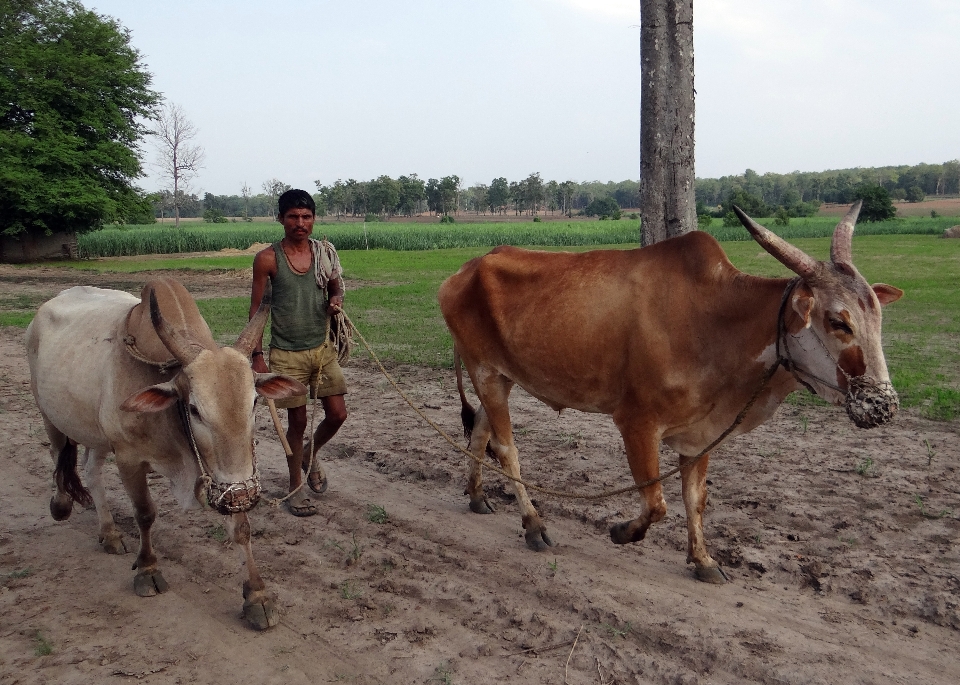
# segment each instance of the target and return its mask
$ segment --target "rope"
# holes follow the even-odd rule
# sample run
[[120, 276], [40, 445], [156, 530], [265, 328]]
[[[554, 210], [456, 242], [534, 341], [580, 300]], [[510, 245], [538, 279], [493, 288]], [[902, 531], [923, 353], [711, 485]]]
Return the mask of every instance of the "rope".
[[[692, 466], [719, 444], [741, 423], [777, 370], [786, 363], [785, 359], [779, 356], [772, 366], [767, 369], [757, 389], [731, 425], [716, 439], [696, 456], [656, 478], [650, 479], [641, 483], [609, 491], [589, 494], [562, 492], [526, 482], [493, 465], [485, 464], [482, 457], [478, 457], [458, 444], [440, 427], [420, 410], [404, 392], [385, 368], [363, 335], [344, 312], [344, 319], [354, 331], [385, 377], [411, 408], [445, 440], [455, 449], [481, 465], [486, 467], [506, 478], [530, 489], [559, 498], [585, 500], [599, 500], [644, 489], [674, 475], [684, 469]], [[784, 302], [790, 290], [789, 285], [784, 295]]]

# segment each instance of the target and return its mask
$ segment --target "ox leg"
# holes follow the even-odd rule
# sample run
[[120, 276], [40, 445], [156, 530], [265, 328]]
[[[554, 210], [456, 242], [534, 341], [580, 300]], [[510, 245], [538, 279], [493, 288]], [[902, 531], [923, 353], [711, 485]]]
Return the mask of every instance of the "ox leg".
[[[709, 461], [709, 454], [705, 454], [693, 465], [681, 468], [682, 486], [682, 493], [686, 512], [688, 532], [688, 550], [687, 563], [694, 563], [696, 577], [701, 581], [722, 585], [727, 579], [717, 562], [708, 554], [703, 533], [703, 514], [707, 500], [706, 474]], [[689, 460], [681, 457], [681, 464]]]
[[[659, 477], [659, 436], [657, 432], [641, 425], [633, 425], [623, 421], [623, 417], [615, 414], [614, 418], [623, 438], [628, 461], [635, 483], [640, 484], [649, 480]], [[663, 498], [661, 484], [657, 482], [641, 490], [642, 511], [637, 518], [611, 526], [610, 533], [612, 541], [618, 545], [643, 540], [650, 525], [662, 519], [666, 514], [666, 505]]]
[[157, 510], [149, 491], [147, 480], [149, 465], [145, 462], [136, 461], [133, 465], [126, 465], [118, 453], [117, 460], [121, 479], [134, 507], [135, 517], [140, 532], [140, 549], [132, 568], [138, 571], [134, 579], [134, 588], [137, 595], [142, 597], [151, 596], [164, 592], [170, 588], [158, 568], [157, 558], [152, 547], [151, 528], [156, 518]]
[[124, 542], [122, 535], [115, 525], [111, 510], [107, 502], [102, 479], [102, 468], [108, 453], [104, 451], [86, 448], [84, 456], [84, 469], [86, 480], [99, 518], [99, 529], [98, 540], [104, 551], [110, 554], [124, 554], [128, 551]]
[[482, 514], [489, 514], [494, 512], [483, 490], [482, 479], [482, 460], [491, 436], [491, 427], [485, 411], [481, 406], [476, 416], [468, 450], [474, 457], [470, 462], [470, 467], [467, 486], [464, 493], [470, 496], [470, 510], [475, 513]]
[[[50, 501], [50, 512], [54, 520], [59, 521], [68, 519], [72, 512], [73, 499], [62, 486], [62, 480], [58, 482], [55, 477], [56, 490]], [[50, 442], [50, 454], [56, 468], [61, 452], [69, 443], [68, 437], [52, 424], [45, 415], [41, 414], [45, 429]]]
[[246, 569], [248, 579], [243, 582], [243, 617], [253, 629], [262, 631], [279, 624], [279, 612], [273, 599], [266, 591], [266, 586], [259, 573], [252, 554], [251, 529], [246, 512], [240, 512], [227, 517], [227, 529], [231, 539], [240, 547], [241, 567]]
[[528, 496], [525, 486], [517, 481], [521, 478], [517, 449], [514, 444], [508, 402], [509, 393], [513, 385], [512, 381], [499, 373], [493, 372], [486, 374], [481, 372], [477, 374], [480, 383], [474, 385], [483, 405], [492, 433], [491, 445], [504, 471], [517, 480], [512, 480], [522, 516], [522, 525], [525, 531], [525, 540], [528, 547], [536, 551], [542, 551], [555, 544], [547, 534], [546, 528]]

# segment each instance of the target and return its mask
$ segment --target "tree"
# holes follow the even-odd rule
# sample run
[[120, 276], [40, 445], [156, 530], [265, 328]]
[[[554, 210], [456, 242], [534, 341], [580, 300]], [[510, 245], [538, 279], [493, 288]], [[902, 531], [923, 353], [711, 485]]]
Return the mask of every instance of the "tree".
[[909, 202], [914, 203], [923, 201], [925, 197], [925, 194], [923, 190], [920, 186], [914, 185], [906, 189], [904, 197]]
[[278, 197], [293, 187], [286, 184], [276, 178], [273, 178], [262, 183], [262, 188], [265, 194], [270, 198], [271, 204], [271, 212], [272, 216], [276, 217], [279, 211], [278, 206]]
[[601, 219], [606, 219], [610, 218], [618, 220], [622, 217], [621, 209], [616, 200], [611, 197], [595, 198], [583, 211], [584, 215], [589, 216], [597, 216]]
[[505, 177], [499, 177], [492, 180], [487, 193], [487, 199], [492, 213], [504, 212], [510, 198], [510, 187]]
[[426, 198], [425, 183], [415, 173], [408, 176], [401, 176], [397, 179], [400, 185], [400, 203], [399, 210], [408, 216], [421, 213], [422, 209], [422, 203]]
[[641, 4], [641, 161], [640, 184], [641, 244], [645, 246], [693, 230], [697, 225], [695, 206], [694, 139], [694, 58], [692, 0], [644, 0]]
[[20, 234], [82, 233], [150, 210], [150, 204], [132, 181], [142, 175], [140, 143], [147, 131], [144, 121], [152, 117], [160, 96], [150, 88], [151, 78], [126, 29], [112, 18], [94, 13], [73, 0], [6, 0], [0, 3], [0, 233], [11, 237]]
[[241, 189], [243, 200], [243, 216], [245, 221], [252, 221], [249, 211], [250, 207], [250, 199], [251, 189], [246, 182], [244, 182]]
[[864, 184], [855, 189], [855, 199], [861, 199], [863, 203], [859, 217], [859, 221], [873, 222], [889, 220], [896, 217], [896, 209], [887, 190], [881, 186]]
[[204, 156], [202, 147], [191, 143], [197, 134], [197, 129], [188, 119], [180, 106], [169, 102], [159, 113], [154, 133], [159, 155], [158, 165], [162, 174], [169, 182], [173, 200], [175, 224], [178, 228], [183, 203], [181, 199], [190, 192], [189, 183], [196, 175], [202, 167]]

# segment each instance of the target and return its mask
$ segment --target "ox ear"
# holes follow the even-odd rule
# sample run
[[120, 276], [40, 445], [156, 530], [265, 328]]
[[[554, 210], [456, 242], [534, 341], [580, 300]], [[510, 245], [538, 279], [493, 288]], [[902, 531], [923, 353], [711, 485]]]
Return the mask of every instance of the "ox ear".
[[881, 283], [878, 283], [871, 286], [879, 301], [882, 307], [898, 300], [902, 297], [903, 291], [893, 286]]
[[806, 282], [801, 282], [794, 291], [792, 298], [792, 305], [794, 310], [799, 316], [803, 322], [803, 328], [809, 328], [811, 321], [811, 316], [814, 304], [814, 295], [812, 290]]
[[255, 376], [255, 387], [258, 394], [266, 398], [276, 400], [308, 394], [308, 388], [298, 381], [288, 376], [266, 373], [257, 373]]
[[151, 386], [128, 397], [120, 406], [121, 410], [129, 412], [157, 412], [167, 409], [179, 399], [179, 395], [173, 381]]

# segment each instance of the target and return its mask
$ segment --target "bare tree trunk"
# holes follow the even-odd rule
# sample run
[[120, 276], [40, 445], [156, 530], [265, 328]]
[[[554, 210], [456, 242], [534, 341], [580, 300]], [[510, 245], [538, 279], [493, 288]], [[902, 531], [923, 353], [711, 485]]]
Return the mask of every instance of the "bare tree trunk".
[[695, 229], [697, 225], [695, 192], [694, 145], [694, 61], [692, 0], [641, 0], [641, 168], [640, 181], [641, 245], [646, 246]]

